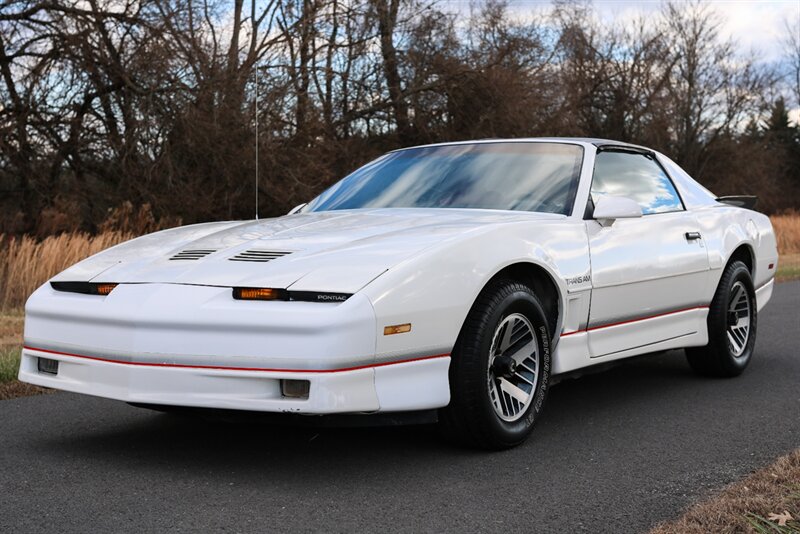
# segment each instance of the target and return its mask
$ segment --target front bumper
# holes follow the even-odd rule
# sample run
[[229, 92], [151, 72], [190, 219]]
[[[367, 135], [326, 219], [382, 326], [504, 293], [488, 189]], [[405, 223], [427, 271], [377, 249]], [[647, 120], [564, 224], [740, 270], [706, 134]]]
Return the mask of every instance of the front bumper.
[[[375, 361], [376, 318], [368, 298], [358, 295], [341, 304], [290, 302], [244, 302], [231, 300], [229, 288], [159, 284], [120, 285], [107, 297], [56, 292], [47, 285], [36, 291], [26, 306], [25, 342], [19, 376], [20, 380], [42, 386], [137, 403], [311, 414], [382, 412], [424, 410], [445, 406], [449, 403], [448, 354], [397, 354], [389, 361]], [[283, 397], [281, 380], [307, 380], [310, 384], [308, 398]], [[57, 376], [39, 371], [38, 358], [59, 361]]]
[[[107, 361], [26, 347], [23, 351], [19, 377], [22, 381], [41, 386], [135, 403], [307, 414], [358, 413], [424, 410], [445, 406], [449, 401], [447, 378], [450, 356], [441, 356], [363, 368], [320, 373], [224, 369], [131, 364]], [[282, 396], [280, 379], [307, 380], [311, 383], [308, 399], [296, 399]], [[58, 360], [58, 375], [39, 372], [37, 358]]]

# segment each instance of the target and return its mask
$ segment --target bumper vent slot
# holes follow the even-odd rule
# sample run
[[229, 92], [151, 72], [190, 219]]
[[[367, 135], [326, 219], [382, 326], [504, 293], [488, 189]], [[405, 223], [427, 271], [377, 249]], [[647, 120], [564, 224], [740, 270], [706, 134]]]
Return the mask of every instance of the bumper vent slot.
[[37, 360], [37, 365], [39, 373], [49, 374], [54, 375], [58, 374], [59, 365], [59, 361], [51, 359], [43, 358], [39, 357]]
[[168, 259], [170, 260], [198, 260], [216, 251], [217, 250], [203, 249], [194, 249], [190, 250], [184, 250], [179, 252], [173, 256]]
[[254, 249], [250, 249], [239, 253], [228, 260], [233, 261], [260, 262], [266, 262], [291, 254], [291, 252], [271, 251]]

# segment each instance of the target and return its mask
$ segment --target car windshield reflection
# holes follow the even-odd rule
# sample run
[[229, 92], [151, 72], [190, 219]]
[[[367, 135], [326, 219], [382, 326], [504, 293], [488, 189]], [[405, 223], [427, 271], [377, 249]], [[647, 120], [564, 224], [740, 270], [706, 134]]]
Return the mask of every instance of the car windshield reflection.
[[404, 207], [449, 208], [468, 208], [531, 211], [566, 214], [571, 210], [577, 187], [584, 150], [578, 145], [551, 143], [502, 143], [498, 142], [449, 145], [409, 149], [390, 153], [364, 166], [330, 188], [309, 204], [305, 211], [320, 211], [365, 208]]

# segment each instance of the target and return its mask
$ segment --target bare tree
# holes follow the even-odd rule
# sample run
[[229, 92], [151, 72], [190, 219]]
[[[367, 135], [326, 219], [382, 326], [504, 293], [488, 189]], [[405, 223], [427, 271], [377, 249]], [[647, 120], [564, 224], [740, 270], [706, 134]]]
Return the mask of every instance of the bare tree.
[[780, 108], [778, 96], [800, 105], [800, 26], [790, 26], [785, 48], [790, 74], [782, 83], [766, 65], [741, 53], [736, 42], [721, 36], [722, 15], [713, 6], [698, 0], [665, 4], [661, 16], [603, 25], [587, 1], [557, 0], [551, 13], [512, 11], [504, 0], [484, 0], [466, 9], [433, 0], [0, 0], [0, 231], [50, 233], [72, 228], [99, 229], [113, 208], [138, 204], [152, 206], [154, 220], [169, 214], [187, 222], [252, 216], [255, 149], [258, 145], [261, 215], [276, 215], [309, 198], [363, 162], [398, 146], [455, 139], [547, 135], [600, 136], [641, 143], [666, 151], [711, 188], [736, 192], [753, 186], [770, 197], [763, 205], [774, 211], [799, 206], [788, 191], [798, 180], [800, 134], [786, 120], [791, 104]]
[[670, 85], [674, 138], [670, 148], [679, 162], [685, 165], [688, 171], [702, 178], [715, 142], [743, 125], [747, 116], [757, 114], [764, 104], [762, 96], [766, 87], [775, 83], [774, 74], [756, 65], [754, 61], [736, 54], [733, 41], [720, 38], [721, 17], [707, 4], [695, 0], [689, 2], [667, 4], [664, 12], [666, 37], [671, 44], [676, 63]]
[[791, 79], [797, 105], [800, 105], [800, 19], [793, 24], [788, 22], [786, 24], [786, 36], [784, 40], [784, 45], [789, 66]]

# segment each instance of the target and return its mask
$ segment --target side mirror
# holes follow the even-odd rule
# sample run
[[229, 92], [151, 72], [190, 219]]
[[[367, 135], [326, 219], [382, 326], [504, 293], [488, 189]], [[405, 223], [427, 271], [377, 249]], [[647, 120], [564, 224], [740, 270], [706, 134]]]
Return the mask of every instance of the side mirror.
[[307, 203], [303, 203], [301, 204], [300, 204], [291, 209], [287, 214], [288, 215], [294, 214], [298, 212], [307, 205]]
[[626, 197], [604, 196], [598, 199], [594, 208], [593, 217], [595, 220], [606, 221], [612, 221], [616, 219], [627, 218], [640, 218], [643, 214], [640, 205], [632, 199]]

